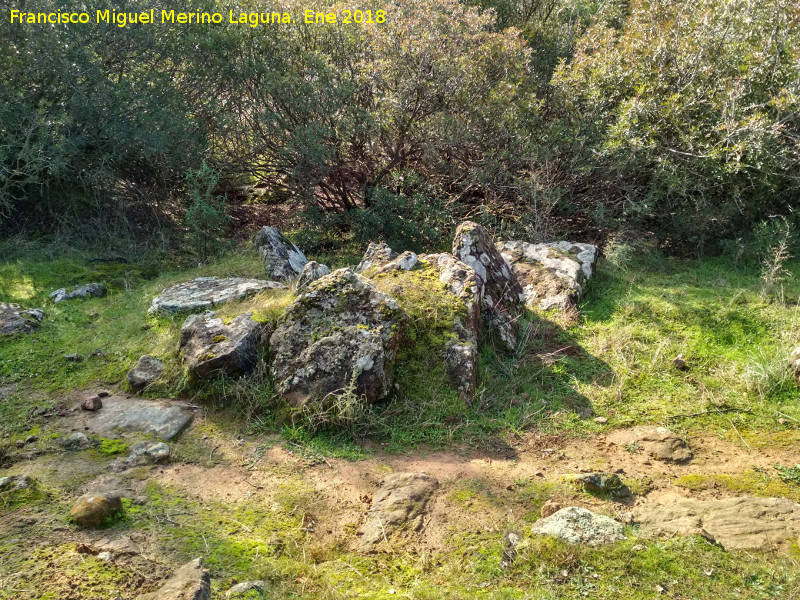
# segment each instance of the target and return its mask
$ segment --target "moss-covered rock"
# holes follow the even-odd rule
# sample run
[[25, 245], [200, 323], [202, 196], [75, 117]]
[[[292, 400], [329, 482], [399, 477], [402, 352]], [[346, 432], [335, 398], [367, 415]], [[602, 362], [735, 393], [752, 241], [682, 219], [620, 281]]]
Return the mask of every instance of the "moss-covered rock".
[[368, 404], [387, 396], [392, 388], [395, 358], [401, 337], [406, 327], [407, 317], [394, 299], [378, 291], [369, 281], [347, 269], [341, 269], [314, 282], [287, 308], [270, 339], [271, 367], [276, 389], [293, 407], [298, 408], [314, 403], [324, 406], [332, 396], [349, 390]]

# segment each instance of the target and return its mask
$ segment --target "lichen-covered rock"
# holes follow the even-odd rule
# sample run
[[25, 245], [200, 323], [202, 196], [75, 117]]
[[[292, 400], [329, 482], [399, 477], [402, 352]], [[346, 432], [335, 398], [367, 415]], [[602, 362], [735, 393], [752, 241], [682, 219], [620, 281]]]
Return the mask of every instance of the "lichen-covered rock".
[[563, 308], [576, 305], [581, 297], [586, 283], [591, 277], [598, 254], [597, 247], [589, 244], [574, 243], [562, 241], [545, 244], [533, 244], [522, 241], [497, 242], [496, 246], [502, 255], [512, 266], [514, 272], [523, 289], [527, 306], [532, 309], [537, 308], [545, 310], [552, 308]]
[[98, 527], [107, 519], [114, 516], [122, 511], [122, 505], [121, 498], [118, 494], [97, 492], [85, 494], [78, 499], [73, 506], [70, 512], [70, 516], [82, 527]]
[[67, 450], [84, 450], [91, 447], [91, 442], [85, 434], [81, 432], [75, 432], [66, 437], [59, 440], [60, 444]]
[[439, 486], [438, 480], [424, 472], [398, 473], [387, 476], [382, 482], [380, 490], [376, 493], [361, 533], [360, 552], [368, 552], [373, 550], [385, 541], [389, 541], [393, 533], [402, 528], [411, 531], [419, 530], [422, 525], [422, 520], [427, 511], [431, 497]]
[[356, 395], [371, 403], [384, 397], [391, 391], [395, 358], [407, 318], [394, 299], [378, 291], [369, 281], [347, 269], [340, 269], [313, 282], [286, 310], [270, 339], [271, 367], [276, 389], [294, 407], [302, 407], [311, 402], [323, 403], [329, 395], [342, 392], [353, 382]]
[[356, 273], [369, 275], [372, 270], [375, 270], [387, 264], [397, 258], [398, 254], [394, 251], [385, 242], [370, 242], [366, 251], [356, 269]]
[[660, 461], [680, 463], [691, 460], [693, 455], [685, 440], [666, 428], [654, 426], [636, 426], [631, 428], [614, 431], [607, 438], [609, 442], [641, 450], [646, 455]]
[[793, 350], [790, 356], [790, 368], [792, 369], [795, 381], [797, 386], [800, 387], [800, 347]]
[[129, 384], [132, 389], [137, 391], [142, 389], [149, 385], [159, 378], [164, 373], [164, 365], [162, 361], [149, 355], [142, 355], [138, 360], [135, 366], [128, 372], [127, 377]]
[[178, 569], [173, 574], [157, 591], [138, 596], [137, 600], [211, 600], [211, 581], [209, 572], [205, 569], [201, 558], [197, 558]]
[[489, 333], [494, 334], [501, 347], [513, 352], [517, 349], [519, 332], [517, 322], [523, 311], [522, 306], [525, 297], [523, 291], [514, 274], [510, 264], [500, 253], [493, 243], [490, 235], [482, 226], [470, 221], [465, 221], [458, 226], [453, 243], [453, 253], [459, 260], [472, 268], [484, 284], [483, 301], [484, 323]]
[[301, 273], [304, 266], [308, 261], [302, 251], [285, 237], [274, 227], [265, 226], [254, 235], [253, 243], [264, 262], [266, 272], [268, 276], [279, 281], [283, 281], [297, 278]]
[[61, 288], [53, 292], [48, 296], [56, 303], [76, 298], [81, 299], [91, 296], [98, 298], [104, 297], [107, 291], [106, 285], [100, 283], [90, 283], [74, 287], [69, 291], [65, 288]]
[[29, 333], [38, 328], [44, 317], [44, 312], [40, 309], [26, 309], [17, 304], [1, 302], [0, 305], [0, 335], [11, 335], [17, 333]]
[[439, 281], [445, 285], [445, 290], [463, 305], [463, 318], [458, 318], [454, 321], [452, 331], [454, 336], [445, 349], [445, 362], [449, 378], [456, 389], [469, 399], [474, 396], [477, 379], [479, 343], [481, 332], [481, 306], [483, 291], [483, 283], [473, 269], [450, 254], [442, 253], [420, 256], [421, 263], [437, 271]]
[[634, 511], [634, 521], [640, 524], [640, 534], [644, 537], [655, 537], [681, 535], [702, 535], [731, 550], [745, 550], [749, 549], [766, 550], [783, 544], [800, 536], [800, 504], [784, 498], [761, 498], [739, 497], [714, 500], [688, 500], [668, 505], [645, 504]]
[[597, 546], [624, 540], [623, 525], [607, 516], [595, 514], [587, 509], [579, 507], [566, 507], [534, 523], [532, 527], [532, 533], [559, 538], [569, 543]]
[[130, 453], [124, 460], [119, 463], [119, 470], [132, 467], [164, 462], [168, 460], [170, 456], [170, 449], [169, 445], [163, 442], [141, 442], [134, 445], [131, 449]]
[[304, 266], [300, 274], [297, 286], [298, 291], [306, 288], [311, 283], [322, 277], [331, 273], [330, 267], [315, 261], [309, 261]]
[[183, 312], [196, 312], [202, 310], [207, 310], [232, 300], [242, 299], [257, 293], [273, 289], [285, 289], [284, 285], [278, 282], [243, 278], [231, 278], [201, 277], [190, 281], [174, 285], [163, 291], [158, 297], [154, 298], [148, 311], [149, 314], [175, 314]]
[[260, 348], [265, 341], [267, 324], [252, 319], [252, 313], [244, 313], [227, 322], [212, 312], [189, 316], [182, 325], [179, 348], [184, 361], [192, 375], [201, 378], [219, 374], [236, 375], [246, 375], [253, 371], [258, 362]]

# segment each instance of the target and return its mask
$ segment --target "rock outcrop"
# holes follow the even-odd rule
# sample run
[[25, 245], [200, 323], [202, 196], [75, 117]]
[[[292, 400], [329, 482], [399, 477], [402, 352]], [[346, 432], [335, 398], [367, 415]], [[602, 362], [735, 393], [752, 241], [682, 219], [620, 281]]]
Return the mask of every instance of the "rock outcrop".
[[717, 500], [688, 500], [669, 505], [644, 504], [634, 511], [634, 521], [640, 524], [640, 535], [647, 537], [653, 537], [681, 535], [701, 535], [731, 550], [771, 549], [800, 536], [800, 504], [784, 498], [761, 498], [740, 497]]
[[74, 299], [84, 299], [91, 296], [97, 298], [101, 298], [106, 295], [107, 289], [105, 285], [101, 283], [90, 283], [71, 288], [68, 292], [66, 288], [61, 288], [52, 292], [49, 296], [55, 304], [64, 301]]
[[285, 289], [284, 285], [275, 281], [267, 281], [255, 279], [237, 278], [200, 277], [187, 282], [174, 285], [166, 289], [152, 301], [148, 314], [176, 314], [184, 312], [197, 312], [203, 310], [208, 310], [232, 300], [242, 299], [254, 294], [273, 289]]
[[579, 507], [566, 507], [534, 523], [532, 527], [532, 534], [546, 535], [558, 538], [570, 543], [598, 546], [624, 540], [623, 525], [607, 516], [595, 514], [587, 509]]
[[30, 333], [39, 327], [44, 317], [44, 312], [40, 309], [26, 309], [17, 304], [0, 302], [0, 335], [11, 335], [17, 333]]
[[197, 558], [178, 569], [172, 575], [157, 591], [138, 596], [136, 600], [211, 600], [211, 581], [209, 572], [203, 566], [202, 558]]
[[522, 303], [526, 297], [514, 274], [510, 264], [500, 253], [493, 243], [490, 235], [482, 226], [467, 220], [458, 226], [453, 243], [453, 253], [459, 260], [472, 268], [484, 284], [483, 295], [484, 323], [489, 333], [494, 335], [500, 346], [511, 352], [515, 351], [519, 342], [518, 320], [522, 313]]
[[284, 281], [298, 278], [308, 260], [300, 249], [286, 238], [274, 227], [265, 226], [254, 235], [253, 244], [257, 249], [264, 263], [267, 276], [278, 281]]
[[387, 476], [382, 482], [380, 490], [376, 493], [361, 533], [360, 552], [374, 551], [382, 542], [389, 542], [392, 535], [401, 528], [410, 531], [416, 531], [420, 529], [431, 498], [440, 485], [437, 479], [423, 472], [414, 473], [398, 473]]
[[277, 391], [294, 407], [301, 407], [311, 402], [323, 402], [331, 394], [341, 393], [353, 384], [355, 394], [370, 403], [382, 398], [390, 392], [393, 380], [395, 358], [407, 318], [394, 299], [378, 291], [369, 281], [347, 269], [340, 269], [313, 282], [286, 310], [270, 339], [271, 367]]
[[481, 306], [483, 295], [483, 283], [472, 268], [447, 253], [423, 255], [420, 259], [424, 265], [428, 266], [437, 272], [439, 281], [444, 284], [446, 292], [457, 299], [463, 305], [463, 317], [455, 320], [452, 330], [453, 338], [446, 346], [444, 358], [448, 375], [454, 387], [467, 398], [473, 398], [477, 381], [479, 343], [481, 332]]
[[127, 374], [127, 379], [130, 386], [135, 392], [143, 389], [157, 380], [164, 373], [164, 365], [162, 361], [149, 355], [142, 355], [134, 366]]
[[645, 454], [657, 460], [668, 462], [682, 463], [691, 460], [693, 455], [687, 444], [683, 439], [666, 428], [653, 426], [637, 426], [632, 428], [614, 431], [607, 436], [609, 442], [630, 447], [632, 449], [641, 451]]
[[573, 243], [564, 241], [545, 244], [533, 244], [522, 241], [497, 242], [496, 246], [504, 258], [511, 264], [513, 271], [523, 290], [525, 304], [532, 309], [539, 308], [545, 310], [552, 308], [564, 308], [577, 305], [582, 296], [585, 285], [592, 275], [598, 252], [597, 247], [589, 244]]
[[315, 261], [309, 261], [304, 266], [299, 276], [297, 287], [298, 291], [304, 289], [311, 283], [322, 277], [331, 273], [330, 267]]
[[246, 375], [253, 371], [259, 360], [259, 350], [265, 341], [266, 333], [266, 324], [252, 319], [252, 313], [241, 314], [227, 322], [211, 312], [189, 316], [182, 325], [179, 348], [184, 361], [193, 376], [200, 378], [223, 374], [235, 376]]

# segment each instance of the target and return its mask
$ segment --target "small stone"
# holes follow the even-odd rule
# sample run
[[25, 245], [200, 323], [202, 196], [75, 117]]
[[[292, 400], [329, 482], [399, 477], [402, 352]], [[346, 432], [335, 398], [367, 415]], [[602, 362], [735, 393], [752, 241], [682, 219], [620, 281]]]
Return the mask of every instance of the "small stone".
[[608, 421], [609, 420], [605, 417], [600, 416], [594, 418], [594, 421], [599, 424], [606, 424]]
[[83, 450], [88, 448], [92, 445], [89, 439], [83, 432], [76, 432], [71, 434], [67, 437], [60, 440], [60, 444], [68, 450]]
[[548, 500], [543, 505], [540, 510], [540, 514], [542, 518], [548, 517], [565, 507], [560, 503], [554, 500]]
[[82, 359], [79, 354], [75, 353], [73, 354], [69, 354], [64, 356], [64, 359], [69, 362], [80, 362]]
[[28, 489], [35, 486], [35, 481], [30, 476], [24, 475], [17, 475], [11, 476], [0, 477], [0, 492], [3, 492], [11, 490], [17, 490]]
[[252, 590], [262, 595], [266, 586], [266, 581], [249, 581], [237, 584], [230, 588], [226, 593], [226, 597], [231, 597], [244, 594]]
[[17, 440], [15, 444], [17, 448], [23, 448], [25, 445], [25, 441], [23, 440]]
[[0, 302], [0, 335], [12, 335], [16, 333], [30, 333], [39, 327], [44, 317], [44, 312], [40, 309], [26, 309], [17, 304]]
[[103, 398], [107, 397], [111, 395], [107, 390], [102, 390], [97, 393], [97, 395], [98, 397]]
[[105, 296], [107, 290], [105, 285], [101, 283], [91, 283], [75, 287], [68, 292], [65, 288], [61, 288], [51, 293], [49, 297], [56, 303], [77, 298], [86, 298], [90, 296], [100, 298]]
[[587, 490], [597, 492], [606, 492], [611, 493], [617, 496], [627, 496], [631, 495], [630, 490], [623, 483], [617, 474], [612, 474], [592, 472], [573, 475], [567, 475], [564, 479], [578, 484]]
[[157, 591], [139, 596], [136, 600], [211, 600], [210, 577], [208, 570], [204, 569], [201, 557], [197, 558], [177, 570]]
[[558, 538], [570, 543], [585, 544], [591, 546], [597, 546], [624, 540], [623, 525], [607, 516], [596, 514], [584, 508], [572, 506], [564, 508], [549, 516], [534, 523], [532, 530], [533, 534], [547, 535]]
[[673, 360], [673, 364], [677, 369], [682, 370], [688, 370], [688, 365], [684, 358], [683, 354], [678, 354]]
[[88, 396], [82, 401], [81, 406], [82, 409], [88, 411], [94, 411], [99, 410], [102, 406], [102, 401], [99, 395], [94, 395], [92, 396]]
[[104, 551], [97, 554], [97, 558], [106, 562], [111, 562], [113, 559], [113, 554], [109, 551]]
[[34, 435], [30, 435], [25, 438], [25, 443], [28, 444], [34, 443], [38, 441], [38, 436]]
[[78, 499], [73, 506], [70, 512], [70, 516], [81, 526], [94, 528], [100, 526], [105, 520], [122, 512], [122, 505], [120, 496], [116, 494], [106, 494], [96, 493], [94, 494], [85, 494]]

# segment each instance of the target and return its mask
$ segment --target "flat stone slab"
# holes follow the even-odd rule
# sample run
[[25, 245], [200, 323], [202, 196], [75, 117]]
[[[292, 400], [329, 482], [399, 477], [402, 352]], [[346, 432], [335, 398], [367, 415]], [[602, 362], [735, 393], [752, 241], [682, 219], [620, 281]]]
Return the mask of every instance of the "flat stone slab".
[[38, 328], [44, 317], [44, 312], [40, 309], [26, 309], [17, 304], [0, 302], [0, 335], [11, 335], [20, 332], [25, 333], [29, 333]]
[[607, 436], [607, 440], [612, 443], [629, 447], [632, 451], [641, 451], [653, 458], [665, 462], [683, 463], [692, 459], [693, 455], [686, 441], [666, 428], [654, 426], [636, 426], [631, 428], [614, 431]]
[[154, 298], [148, 311], [149, 314], [175, 314], [185, 312], [193, 312], [210, 309], [228, 301], [242, 299], [266, 290], [279, 289], [285, 289], [284, 285], [279, 282], [244, 278], [232, 278], [200, 277], [187, 282], [180, 283], [167, 288], [158, 296]]
[[766, 498], [738, 497], [718, 500], [689, 500], [670, 505], [644, 505], [634, 510], [634, 522], [640, 523], [640, 534], [644, 537], [658, 537], [680, 535], [701, 535], [716, 542], [727, 549], [772, 549], [800, 536], [800, 504], [784, 498]]
[[103, 408], [93, 413], [85, 413], [83, 420], [89, 431], [99, 434], [121, 431], [151, 435], [164, 441], [170, 441], [179, 435], [191, 422], [193, 414], [189, 408], [173, 401], [157, 401], [117, 396], [110, 396], [103, 399]]

